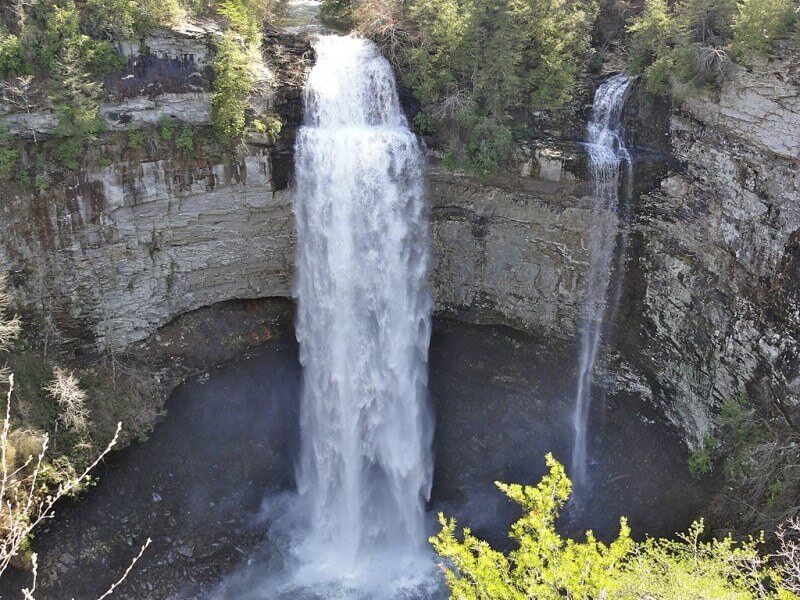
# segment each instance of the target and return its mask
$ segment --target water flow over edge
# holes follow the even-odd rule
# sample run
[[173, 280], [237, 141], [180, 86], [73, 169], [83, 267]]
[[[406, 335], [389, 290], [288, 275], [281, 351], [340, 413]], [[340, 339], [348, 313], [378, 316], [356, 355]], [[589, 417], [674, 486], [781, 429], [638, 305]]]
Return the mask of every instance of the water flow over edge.
[[311, 597], [396, 597], [417, 585], [433, 565], [425, 534], [425, 503], [431, 487], [433, 419], [427, 396], [427, 361], [431, 330], [432, 300], [426, 283], [429, 264], [429, 231], [424, 189], [424, 155], [401, 110], [391, 66], [372, 43], [356, 37], [322, 36], [315, 44], [317, 60], [306, 85], [304, 123], [296, 143], [297, 186], [294, 205], [298, 236], [296, 295], [298, 308], [297, 331], [304, 377], [301, 405], [301, 452], [297, 472], [297, 496], [292, 507], [294, 553], [299, 563], [288, 587], [313, 590]]
[[[631, 79], [621, 73], [606, 80], [595, 93], [592, 116], [587, 129], [588, 138], [586, 146], [589, 155], [591, 172], [594, 188], [594, 198], [589, 253], [589, 269], [581, 318], [579, 367], [573, 419], [574, 439], [572, 458], [572, 478], [579, 487], [587, 484], [587, 439], [591, 401], [593, 374], [609, 310], [609, 300], [615, 303], [619, 301], [618, 294], [608, 299], [614, 253], [617, 239], [621, 176], [625, 165], [626, 173], [630, 176], [631, 158], [625, 145], [622, 114]], [[620, 257], [617, 263], [619, 269], [623, 263], [624, 257]]]

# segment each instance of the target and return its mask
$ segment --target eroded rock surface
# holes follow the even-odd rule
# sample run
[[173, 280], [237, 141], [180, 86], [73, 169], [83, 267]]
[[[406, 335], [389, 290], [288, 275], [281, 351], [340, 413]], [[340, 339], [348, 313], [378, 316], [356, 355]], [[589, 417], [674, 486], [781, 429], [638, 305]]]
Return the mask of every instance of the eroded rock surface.
[[[630, 237], [618, 326], [602, 362], [619, 375], [617, 383], [600, 374], [608, 387], [629, 387], [659, 403], [693, 442], [703, 438], [720, 403], [743, 390], [798, 395], [797, 343], [800, 338], [798, 295], [800, 255], [800, 115], [796, 57], [736, 71], [718, 96], [698, 96], [673, 109], [661, 131], [650, 115], [631, 109], [639, 161], [659, 163], [640, 180], [657, 188], [649, 193], [638, 186], [624, 220]], [[311, 54], [307, 39], [273, 31], [266, 36], [265, 63], [273, 78], [266, 78], [261, 99], [284, 116], [285, 131], [279, 144], [256, 138], [234, 157], [208, 143], [199, 155], [183, 159], [163, 147], [131, 153], [104, 167], [98, 161], [44, 191], [8, 187], [2, 208], [2, 257], [22, 304], [49, 313], [60, 328], [98, 348], [125, 348], [182, 313], [230, 299], [290, 296], [294, 255], [294, 224], [290, 205], [293, 132], [301, 120], [301, 90]], [[585, 161], [575, 140], [539, 144], [522, 152], [516, 173], [488, 182], [432, 168], [430, 179], [434, 257], [432, 278], [439, 310], [470, 321], [505, 324], [568, 344], [575, 340], [587, 268], [587, 250], [591, 216], [591, 187], [585, 179]], [[208, 42], [214, 33], [194, 31], [147, 46], [163, 49], [133, 65], [125, 91], [103, 109], [112, 130], [154, 123], [167, 114], [201, 126], [208, 124]], [[50, 130], [52, 115], [4, 115], [5, 122], [39, 134]], [[654, 151], [642, 150], [650, 136]]]
[[696, 442], [708, 431], [719, 404], [744, 392], [752, 395], [777, 394], [789, 402], [798, 400], [798, 341], [800, 337], [800, 307], [797, 290], [798, 238], [800, 234], [800, 91], [796, 78], [798, 61], [774, 61], [748, 71], [739, 67], [716, 99], [709, 96], [692, 98], [673, 113], [670, 127], [673, 153], [686, 167], [665, 179], [658, 191], [640, 198], [634, 229], [636, 251], [625, 287], [629, 303], [626, 326], [629, 338], [620, 341], [628, 357], [649, 375], [664, 407]]

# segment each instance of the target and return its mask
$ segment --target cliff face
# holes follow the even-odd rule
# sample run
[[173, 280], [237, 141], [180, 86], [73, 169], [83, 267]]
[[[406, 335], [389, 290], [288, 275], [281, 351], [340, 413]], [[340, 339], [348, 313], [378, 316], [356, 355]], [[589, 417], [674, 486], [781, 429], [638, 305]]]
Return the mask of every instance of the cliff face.
[[87, 170], [52, 191], [34, 196], [19, 193], [4, 202], [5, 255], [20, 289], [20, 300], [29, 307], [39, 304], [63, 327], [95, 336], [99, 347], [121, 348], [146, 336], [180, 314], [227, 299], [287, 296], [290, 289], [294, 232], [288, 192], [276, 190], [269, 154], [256, 154], [233, 165], [212, 161], [190, 164], [165, 159], [135, 164], [119, 163], [95, 170]]
[[[182, 313], [229, 299], [290, 296], [294, 232], [288, 187], [290, 165], [285, 156], [292, 134], [291, 122], [282, 141], [276, 143], [256, 135], [236, 150], [219, 147], [210, 132], [210, 63], [216, 29], [188, 27], [180, 31], [163, 31], [138, 46], [122, 49], [130, 57], [127, 69], [108, 81], [109, 102], [100, 109], [110, 131], [84, 156], [84, 167], [39, 190], [9, 182], [2, 204], [3, 258], [21, 305], [52, 316], [58, 327], [98, 348], [121, 348], [143, 338]], [[294, 119], [301, 81], [311, 51], [306, 41], [276, 36], [261, 70], [263, 75], [256, 102]], [[50, 112], [6, 114], [0, 118], [10, 131], [26, 139], [30, 156], [57, 122]], [[158, 128], [165, 118], [195, 127], [195, 151], [185, 157], [163, 138]], [[132, 128], [146, 133], [135, 145], [129, 141]], [[280, 70], [287, 62], [291, 56], [291, 69]]]
[[639, 198], [633, 230], [635, 253], [631, 261], [631, 274], [625, 286], [628, 305], [622, 329], [633, 334], [619, 341], [626, 356], [650, 377], [666, 410], [697, 439], [708, 429], [715, 406], [744, 392], [754, 395], [777, 394], [789, 403], [799, 401], [798, 344], [800, 337], [800, 307], [797, 288], [800, 234], [800, 86], [797, 77], [800, 62], [795, 58], [761, 65], [748, 70], [738, 67], [717, 98], [709, 96], [690, 98], [673, 112], [670, 127], [673, 156], [684, 165], [679, 172], [671, 172], [657, 191]]
[[[432, 204], [435, 266], [433, 276], [438, 309], [477, 322], [501, 323], [563, 341], [574, 338], [581, 304], [581, 284], [588, 266], [587, 249], [591, 210], [588, 185], [577, 181], [559, 182], [520, 177], [491, 185], [462, 176], [444, 174], [433, 170], [429, 185]], [[552, 167], [553, 159], [548, 157], [547, 165]]]
[[[125, 348], [183, 313], [233, 298], [290, 297], [295, 237], [290, 198], [292, 133], [300, 119], [300, 91], [311, 56], [303, 37], [272, 35], [267, 46], [259, 101], [281, 113], [287, 126], [280, 142], [254, 138], [233, 153], [208, 139], [187, 159], [155, 136], [138, 149], [126, 147], [125, 131], [132, 125], [155, 126], [166, 115], [201, 128], [209, 125], [211, 29], [162, 33], [139, 48], [129, 48], [130, 68], [108, 84], [111, 101], [103, 108], [111, 133], [87, 154], [86, 167], [41, 191], [10, 184], [2, 202], [2, 258], [22, 305], [52, 316], [56, 326], [95, 348]], [[635, 387], [661, 405], [692, 441], [702, 437], [718, 404], [743, 388], [797, 395], [798, 285], [800, 254], [800, 114], [796, 60], [737, 70], [718, 98], [697, 97], [674, 109], [661, 137], [652, 117], [631, 107], [630, 125], [635, 142], [671, 151], [673, 157], [641, 179], [644, 187], [656, 181], [655, 191], [636, 190], [625, 225], [630, 238], [617, 331], [604, 362], [616, 376], [608, 383]], [[438, 309], [468, 320], [507, 324], [567, 345], [574, 344], [585, 276], [592, 203], [580, 153], [571, 143], [522, 151], [516, 172], [489, 183], [432, 168], [429, 183], [435, 256], [432, 276]], [[52, 114], [11, 114], [0, 117], [11, 130], [29, 139], [50, 132]]]

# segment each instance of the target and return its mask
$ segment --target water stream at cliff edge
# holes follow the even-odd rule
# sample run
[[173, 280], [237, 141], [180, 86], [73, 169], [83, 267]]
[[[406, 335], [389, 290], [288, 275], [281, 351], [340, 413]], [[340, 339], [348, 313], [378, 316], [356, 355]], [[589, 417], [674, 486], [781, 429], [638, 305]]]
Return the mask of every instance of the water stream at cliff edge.
[[[592, 117], [588, 126], [587, 148], [594, 187], [594, 201], [590, 242], [590, 263], [582, 315], [578, 379], [573, 418], [574, 436], [571, 476], [579, 487], [587, 484], [587, 434], [591, 400], [593, 373], [609, 309], [609, 293], [612, 265], [618, 230], [618, 213], [622, 167], [631, 168], [631, 158], [624, 142], [622, 114], [631, 80], [621, 73], [606, 80], [597, 90], [594, 101]], [[612, 301], [619, 302], [616, 293]]]
[[306, 86], [304, 124], [296, 144], [297, 186], [295, 203], [298, 237], [296, 294], [298, 310], [296, 327], [304, 378], [301, 406], [301, 451], [297, 473], [297, 498], [291, 509], [298, 524], [292, 535], [298, 565], [290, 585], [323, 597], [405, 597], [434, 566], [426, 541], [425, 504], [431, 489], [433, 417], [427, 401], [428, 363], [432, 303], [426, 280], [429, 261], [429, 236], [425, 206], [423, 153], [401, 110], [391, 66], [372, 43], [356, 37], [322, 36], [315, 44], [317, 59]]

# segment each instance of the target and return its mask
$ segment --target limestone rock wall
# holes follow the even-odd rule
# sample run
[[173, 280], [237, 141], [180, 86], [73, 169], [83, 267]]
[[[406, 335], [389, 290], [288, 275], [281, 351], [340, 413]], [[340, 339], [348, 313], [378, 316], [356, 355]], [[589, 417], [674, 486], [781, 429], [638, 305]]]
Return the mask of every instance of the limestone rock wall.
[[798, 343], [800, 339], [800, 306], [797, 289], [800, 230], [800, 86], [797, 81], [798, 60], [775, 61], [750, 69], [738, 68], [718, 96], [693, 97], [674, 111], [670, 126], [673, 155], [684, 167], [669, 174], [658, 190], [639, 199], [633, 226], [634, 250], [625, 287], [627, 304], [619, 342], [627, 357], [647, 374], [663, 406], [696, 442], [712, 427], [713, 417], [721, 403], [744, 392], [752, 396], [779, 394], [788, 402], [798, 401]]
[[[88, 149], [78, 172], [62, 172], [55, 165], [48, 185], [34, 190], [32, 185], [7, 182], [0, 202], [1, 258], [20, 306], [91, 349], [123, 349], [183, 313], [229, 299], [290, 297], [295, 238], [288, 184], [291, 178], [290, 150], [297, 102], [311, 54], [308, 39], [271, 33], [257, 94], [251, 101], [284, 117], [284, 138], [276, 142], [255, 134], [237, 148], [221, 147], [210, 131], [211, 63], [217, 31], [213, 26], [188, 26], [176, 31], [159, 31], [139, 45], [122, 48], [129, 65], [106, 82], [108, 101], [100, 107], [110, 131]], [[45, 158], [56, 117], [51, 111], [13, 112], [13, 107], [0, 107], [0, 122], [27, 143], [26, 156]], [[158, 123], [164, 116], [193, 127], [195, 152], [183, 157], [170, 142], [160, 138]], [[125, 132], [133, 128], [144, 133], [135, 146], [131, 146]]]
[[504, 183], [488, 184], [462, 176], [442, 174], [434, 169], [429, 185], [433, 213], [434, 261], [433, 279], [438, 309], [475, 321], [500, 323], [564, 340], [571, 340], [575, 335], [583, 278], [588, 268], [587, 248], [591, 203], [586, 185], [576, 182], [558, 184], [518, 176]]
[[55, 317], [60, 327], [89, 335], [99, 347], [123, 348], [133, 341], [143, 339], [180, 314], [228, 299], [290, 296], [294, 234], [289, 192], [275, 190], [269, 153], [247, 156], [239, 164], [199, 163], [165, 160], [132, 164], [122, 163], [84, 172], [53, 191], [35, 196], [21, 194], [5, 199], [2, 212], [6, 262], [17, 285], [17, 294], [23, 306], [39, 306]]
[[[746, 389], [750, 394], [779, 393], [795, 399], [800, 391], [797, 344], [800, 337], [800, 108], [797, 58], [737, 70], [718, 96], [696, 97], [673, 109], [655, 146], [663, 150], [668, 128], [671, 156], [658, 159], [655, 191], [635, 193], [624, 224], [630, 240], [617, 327], [603, 362], [622, 377], [608, 385], [630, 385], [660, 404], [693, 442], [703, 438], [720, 403]], [[265, 55], [275, 79], [265, 80], [262, 99], [285, 115], [286, 133], [280, 144], [254, 139], [244, 150], [228, 155], [208, 145], [198, 157], [182, 159], [167, 151], [133, 154], [105, 165], [98, 161], [43, 191], [8, 186], [0, 204], [1, 257], [21, 304], [47, 315], [63, 331], [99, 348], [126, 348], [182, 313], [232, 298], [290, 297], [295, 238], [291, 209], [292, 129], [300, 123], [300, 91], [310, 54], [307, 43], [271, 37]], [[576, 145], [570, 141], [521, 150], [517, 172], [488, 182], [432, 168], [429, 179], [434, 256], [432, 278], [438, 309], [467, 320], [507, 324], [567, 345], [575, 342], [586, 274], [588, 234], [591, 223], [591, 186], [585, 180], [585, 159]], [[161, 90], [149, 95], [121, 93], [103, 109], [112, 130], [155, 122], [166, 113], [203, 126], [208, 123], [207, 51], [190, 46], [205, 43], [214, 32], [188, 32], [177, 41], [162, 40], [163, 56], [136, 59], [131, 67], [136, 89]], [[28, 124], [26, 115], [7, 114], [1, 119], [30, 137], [33, 128], [47, 133], [47, 113]], [[636, 138], [657, 129], [651, 118]]]

